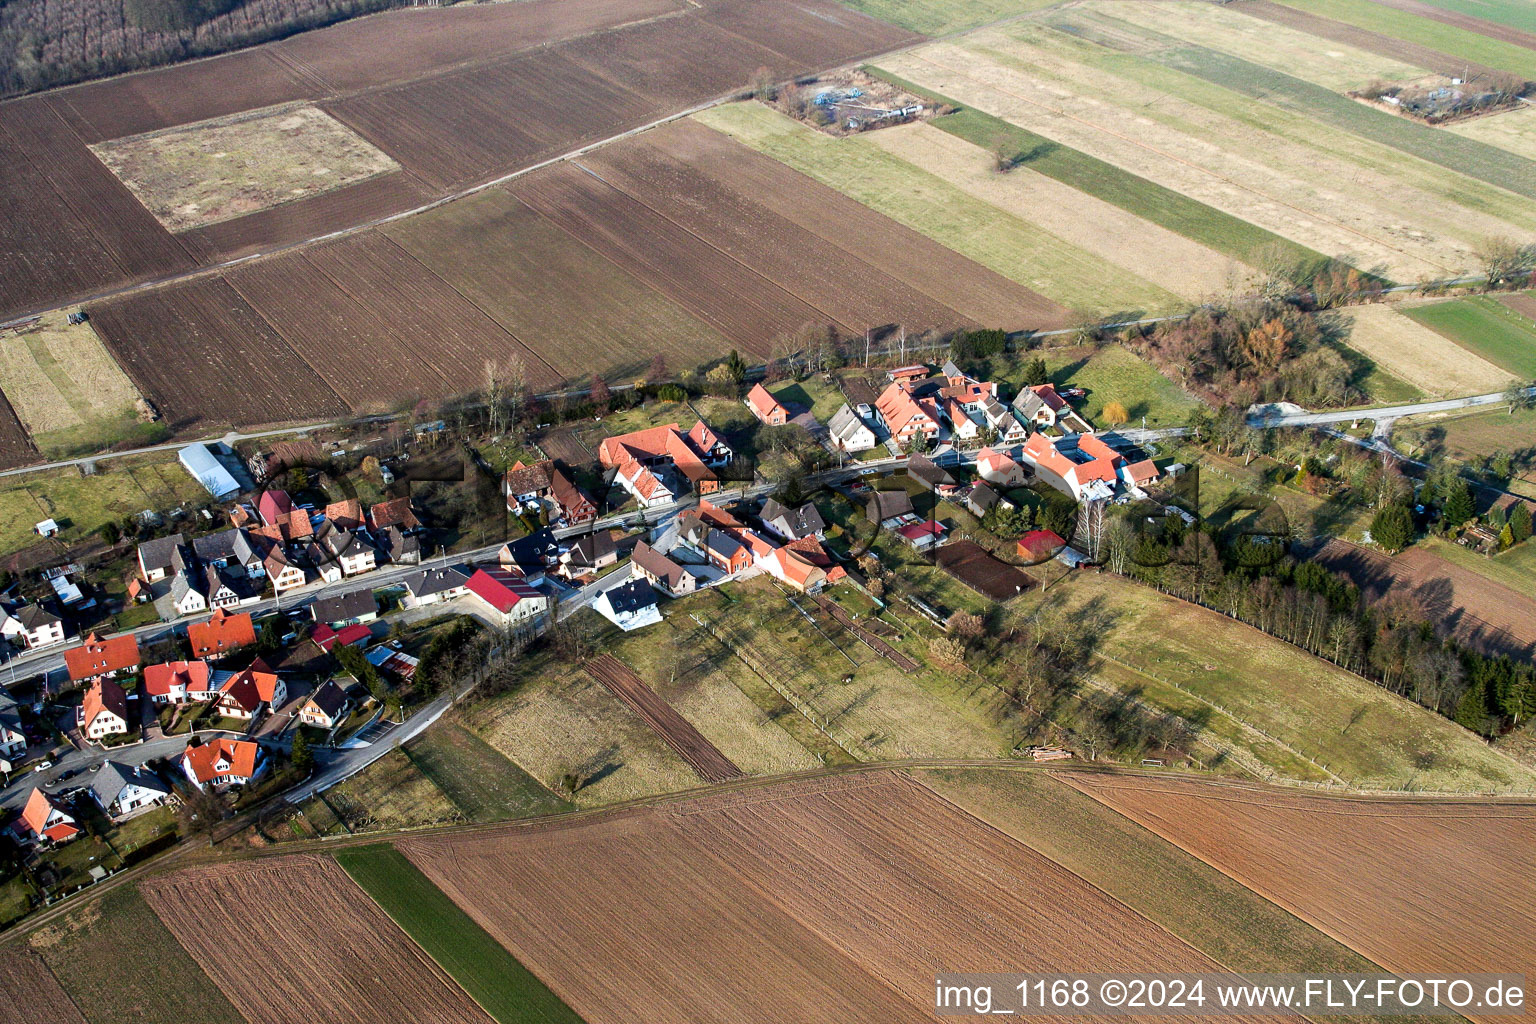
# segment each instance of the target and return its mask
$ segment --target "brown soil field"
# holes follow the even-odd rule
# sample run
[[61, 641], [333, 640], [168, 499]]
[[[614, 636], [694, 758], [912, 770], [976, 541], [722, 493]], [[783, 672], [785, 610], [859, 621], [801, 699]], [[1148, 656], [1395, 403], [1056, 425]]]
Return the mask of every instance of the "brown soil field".
[[38, 452], [10, 403], [3, 394], [0, 394], [0, 468], [10, 468], [21, 466], [38, 458]]
[[416, 346], [377, 314], [370, 305], [355, 300], [310, 264], [302, 251], [236, 268], [225, 279], [318, 375], [356, 412], [386, 412], [403, 400], [435, 397], [448, 393], [448, 383], [436, 370], [429, 340], [424, 338]]
[[590, 70], [613, 79], [669, 108], [742, 88], [758, 67], [785, 67], [786, 57], [696, 18], [658, 20], [620, 32], [596, 33], [565, 45], [564, 54]]
[[1359, 306], [1343, 314], [1354, 322], [1347, 340], [1348, 346], [1363, 353], [1381, 368], [1416, 386], [1433, 397], [1451, 397], [1487, 393], [1506, 387], [1511, 378], [1508, 372], [1400, 313], [1393, 305]]
[[1497, 297], [1499, 302], [1518, 313], [1532, 320], [1536, 320], [1536, 294], [1524, 292], [1502, 294]]
[[984, 548], [970, 541], [955, 541], [940, 548], [937, 553], [938, 565], [962, 583], [991, 600], [1001, 602], [1015, 597], [1036, 584], [1036, 580], [1025, 571], [1001, 561]]
[[586, 1020], [708, 1020], [722, 1024], [762, 1021], [762, 1006], [774, 1006], [773, 1018], [807, 1023], [912, 1020], [931, 1013], [933, 972], [960, 964], [974, 971], [1096, 971], [1132, 964], [1145, 971], [1212, 970], [1213, 962], [1171, 934], [1044, 858], [898, 773], [788, 782], [588, 819], [465, 837], [413, 838], [397, 844], [411, 860]]
[[1347, 44], [1381, 55], [1393, 58], [1446, 75], [1484, 75], [1492, 73], [1492, 69], [1430, 48], [1332, 19], [1316, 15], [1269, 0], [1233, 0], [1226, 6], [1231, 10], [1302, 31], [1314, 36]]
[[749, 195], [705, 175], [652, 143], [654, 136], [664, 145], [670, 126], [580, 158], [577, 164], [699, 239], [705, 245], [723, 253], [820, 311], [824, 319], [842, 324], [853, 334], [890, 324], [904, 324], [915, 329], [970, 327], [975, 323], [947, 305], [910, 290], [888, 276], [760, 204]]
[[731, 341], [649, 286], [598, 254], [502, 189], [492, 189], [382, 230], [388, 237], [496, 322], [530, 351], [525, 361], [539, 362], [554, 379], [571, 379], [595, 371], [626, 379], [644, 371], [652, 355], [660, 352], [672, 365], [690, 366], [730, 350]]
[[38, 955], [34, 952], [13, 948], [0, 955], [0, 1024], [87, 1024], [85, 1018]]
[[1213, 866], [1389, 970], [1399, 973], [1506, 971], [1536, 958], [1536, 906], [1511, 894], [1528, 893], [1536, 861], [1536, 804], [1398, 799], [1353, 800], [1258, 787], [1080, 773], [1058, 773], [1058, 777]]
[[756, 357], [767, 357], [773, 337], [791, 333], [808, 323], [825, 322], [826, 317], [773, 282], [763, 278], [722, 253], [701, 244], [697, 237], [571, 163], [562, 163], [516, 181], [507, 188], [536, 211], [649, 286], [656, 289]]
[[922, 37], [869, 16], [823, 0], [753, 0], [746, 2], [731, 0], [707, 0], [702, 20], [783, 54], [796, 64], [806, 68], [818, 68], [847, 63], [919, 41]]
[[767, 211], [841, 249], [852, 260], [879, 270], [907, 291], [957, 310], [971, 321], [1012, 330], [1064, 324], [1068, 312], [1055, 303], [817, 181], [710, 128], [689, 119], [648, 133], [646, 139], [674, 160], [747, 197]]
[[346, 415], [347, 408], [322, 378], [221, 278], [209, 278], [133, 295], [93, 307], [91, 320], [106, 345], [141, 392], [153, 402], [167, 423], [177, 428], [198, 421], [247, 425]]
[[688, 721], [665, 701], [625, 664], [611, 655], [604, 654], [587, 662], [584, 667], [590, 675], [626, 704], [671, 747], [707, 782], [722, 782], [742, 777], [744, 773]]
[[1347, 575], [1371, 598], [1394, 590], [1412, 595], [1442, 632], [1473, 648], [1491, 654], [1504, 653], [1528, 657], [1536, 648], [1536, 599], [1414, 547], [1393, 557], [1333, 538], [1312, 556], [1330, 569]]
[[[489, 1017], [417, 947], [331, 859], [317, 856], [296, 856], [197, 868], [141, 883], [145, 897], [171, 931], [234, 1003], [253, 1019], [275, 1024], [311, 1024], [317, 1012], [324, 1018], [390, 1024], [403, 1020], [448, 1024], [491, 1021]], [[228, 937], [260, 935], [262, 969], [253, 969], [250, 944]]]

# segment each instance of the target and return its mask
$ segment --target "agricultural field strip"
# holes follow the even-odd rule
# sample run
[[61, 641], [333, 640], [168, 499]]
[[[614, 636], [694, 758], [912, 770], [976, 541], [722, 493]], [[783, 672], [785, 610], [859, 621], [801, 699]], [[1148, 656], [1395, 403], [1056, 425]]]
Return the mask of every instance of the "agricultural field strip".
[[716, 783], [742, 777], [744, 773], [689, 722], [626, 665], [611, 655], [604, 654], [588, 661], [584, 667], [589, 674], [629, 707], [708, 783]]
[[1518, 45], [1394, 8], [1395, 4], [1346, 0], [1282, 0], [1286, 5], [1313, 14], [1330, 18], [1413, 43], [1434, 48], [1464, 59], [1517, 74], [1528, 79], [1536, 78], [1536, 52]]
[[[1418, 0], [1374, 0], [1386, 6], [1497, 40], [1510, 43], [1528, 49], [1536, 50], [1536, 21], [1532, 20], [1529, 5], [1485, 1], [1467, 3], [1456, 0], [1439, 0], [1435, 2], [1422, 2]], [[1490, 19], [1470, 14], [1468, 10], [1499, 15]], [[1517, 19], [1530, 29], [1525, 28], [1516, 23]]]
[[1473, 296], [1468, 298], [1405, 309], [1405, 315], [1441, 335], [1455, 344], [1491, 362], [1524, 381], [1536, 378], [1536, 325], [1515, 308], [1484, 296]]
[[[1241, 178], [1180, 154], [1178, 150], [1154, 144], [1098, 124], [1065, 108], [1034, 98], [1019, 89], [1009, 89], [991, 77], [983, 78], [974, 61], [959, 52], [945, 60], [936, 59], [932, 46], [883, 65], [894, 72], [955, 96], [963, 102], [996, 109], [996, 102], [975, 97], [1002, 97], [1014, 107], [1001, 111], [1006, 120], [1022, 116], [1025, 128], [1065, 145], [1080, 148], [1087, 143], [1090, 154], [1138, 175], [1169, 179], [1151, 168], [1157, 164], [1173, 164], [1208, 185], [1194, 197], [1204, 202], [1246, 219], [1254, 219], [1257, 211], [1218, 197], [1235, 192], [1247, 194], [1284, 215], [1265, 215], [1259, 225], [1308, 245], [1321, 243], [1323, 237], [1299, 238], [1296, 222], [1322, 221], [1340, 241], [1366, 242], [1377, 251], [1411, 258], [1413, 266], [1438, 275], [1452, 270], [1444, 264], [1409, 255], [1401, 247], [1376, 234], [1301, 205], [1253, 183], [1267, 175], [1256, 171], [1253, 178]], [[1146, 159], [1138, 160], [1122, 152], [1123, 146], [1142, 153]], [[1069, 122], [1075, 130], [1064, 133], [1052, 119]], [[1195, 152], [1207, 146], [1189, 146], [1184, 152]]]
[[1511, 379], [1510, 373], [1401, 313], [1392, 305], [1356, 306], [1346, 314], [1353, 323], [1347, 343], [1349, 347], [1364, 354], [1379, 367], [1431, 395], [1440, 398], [1489, 393], [1508, 385]]
[[35, 1024], [46, 1015], [47, 1024], [88, 1024], [87, 1020], [36, 952], [19, 948], [10, 948], [0, 953], [0, 1024]]

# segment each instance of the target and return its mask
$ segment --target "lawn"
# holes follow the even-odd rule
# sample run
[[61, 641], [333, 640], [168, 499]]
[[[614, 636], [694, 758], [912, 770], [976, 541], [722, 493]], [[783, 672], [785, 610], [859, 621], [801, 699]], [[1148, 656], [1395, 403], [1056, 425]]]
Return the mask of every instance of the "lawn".
[[[1503, 404], [1495, 407], [1484, 407], [1454, 416], [1415, 417], [1398, 421], [1399, 428], [1408, 427], [1432, 430], [1439, 435], [1438, 448], [1448, 457], [1464, 463], [1477, 461], [1501, 451], [1513, 453], [1529, 447], [1536, 436], [1536, 409], [1518, 410], [1511, 414]], [[1404, 453], [1421, 458], [1413, 443], [1408, 443], [1400, 431], [1394, 438]], [[1536, 479], [1536, 475], [1528, 470], [1526, 479]]]
[[336, 861], [411, 938], [493, 1018], [502, 1024], [581, 1024], [581, 1018], [392, 846], [379, 844], [338, 851]]
[[1457, 344], [1526, 380], [1536, 379], [1536, 325], [1518, 313], [1492, 299], [1482, 295], [1403, 310], [1405, 315], [1441, 334]]
[[968, 30], [991, 22], [1046, 8], [1061, 0], [846, 0], [845, 5], [885, 21], [928, 36], [936, 36]]
[[1371, 962], [1200, 860], [1044, 772], [1030, 769], [938, 769], [913, 772], [920, 782], [1195, 946], [1227, 969], [1244, 972], [1303, 971], [1325, 973], [1372, 973], [1378, 969]]
[[86, 540], [106, 522], [119, 523], [125, 516], [149, 509], [167, 509], [184, 502], [200, 503], [209, 500], [206, 492], [177, 463], [149, 458], [115, 459], [99, 463], [97, 474], [85, 478], [74, 468], [29, 473], [0, 481], [0, 554], [8, 554], [39, 541], [32, 527], [42, 519], [52, 517], [64, 526], [58, 538], [67, 544]]
[[[91, 1024], [141, 1024], [146, 1021], [195, 1021], [199, 1024], [243, 1024], [244, 1019], [131, 885], [116, 888], [31, 934], [28, 938]], [[104, 965], [131, 965], [131, 969], [108, 969], [104, 976]]]
[[1053, 384], [1086, 388], [1088, 394], [1074, 408], [1098, 429], [1110, 426], [1102, 421], [1103, 408], [1110, 402], [1119, 402], [1131, 416], [1130, 425], [1139, 427], [1144, 416], [1148, 427], [1182, 425], [1199, 402], [1180, 388], [1149, 363], [1123, 347], [1110, 345], [1099, 348], [1085, 347], [1041, 351]]
[[1101, 652], [1153, 678], [1178, 685], [1302, 753], [1353, 784], [1371, 788], [1405, 788], [1451, 792], [1526, 791], [1536, 780], [1536, 774], [1492, 750], [1472, 733], [1423, 708], [1250, 627], [1114, 576], [1077, 576], [1054, 590], [1055, 597], [1078, 608], [1092, 602], [1113, 621], [1106, 633]]
[[[1285, 5], [1427, 47], [1529, 78], [1536, 78], [1536, 53], [1520, 46], [1376, 3], [1362, 3], [1357, 0], [1283, 0]], [[1498, 2], [1528, 9], [1520, 0], [1498, 0]]]
[[472, 821], [483, 822], [540, 816], [569, 810], [571, 805], [553, 794], [529, 774], [482, 739], [456, 722], [438, 722], [402, 749], [415, 767], [439, 787], [453, 805]]
[[314, 815], [321, 822], [328, 822], [329, 816], [339, 813], [350, 832], [409, 828], [462, 822], [467, 817], [403, 751], [393, 750], [359, 773], [325, 794], [329, 808]]
[[768, 390], [779, 401], [794, 411], [808, 409], [816, 420], [824, 425], [847, 400], [834, 380], [828, 380], [820, 374], [812, 374], [802, 381], [784, 381], [768, 386]]
[[1260, 249], [1279, 249], [1292, 263], [1314, 265], [1326, 261], [1322, 254], [1178, 192], [977, 109], [963, 106], [952, 100], [879, 69], [870, 70], [924, 97], [959, 108], [958, 112], [933, 120], [932, 125], [988, 150], [1000, 139], [1030, 170], [1034, 170], [1240, 261], [1250, 260]]
[[1103, 314], [1178, 310], [1187, 304], [1181, 299], [1057, 237], [1032, 223], [1005, 213], [947, 181], [889, 153], [861, 137], [833, 138], [756, 102], [728, 104], [695, 115], [701, 121], [991, 269], [1066, 306]]

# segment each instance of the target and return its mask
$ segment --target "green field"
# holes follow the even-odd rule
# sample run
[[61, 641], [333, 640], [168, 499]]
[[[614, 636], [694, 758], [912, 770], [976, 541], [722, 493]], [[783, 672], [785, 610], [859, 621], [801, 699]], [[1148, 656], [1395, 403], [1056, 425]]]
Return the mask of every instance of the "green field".
[[28, 940], [41, 956], [91, 1024], [179, 1024], [193, 1020], [202, 1024], [243, 1024], [245, 1020], [154, 913], [132, 885], [118, 888], [30, 935]]
[[975, 108], [962, 107], [954, 101], [877, 68], [868, 69], [922, 97], [961, 108], [957, 112], [934, 120], [931, 124], [976, 145], [989, 148], [1001, 138], [1027, 167], [1240, 261], [1250, 260], [1259, 249], [1278, 248], [1292, 262], [1311, 266], [1326, 262], [1325, 255], [1087, 154], [1044, 137]]
[[473, 733], [454, 722], [439, 722], [402, 748], [415, 767], [436, 785], [460, 811], [472, 821], [483, 822], [540, 816], [568, 811], [572, 806], [548, 790], [520, 767]]
[[1062, 0], [845, 0], [845, 5], [885, 21], [925, 35], [936, 36], [972, 29], [985, 24], [1053, 6]]
[[1430, 537], [1418, 543], [1438, 557], [1524, 594], [1536, 593], [1536, 543], [1529, 539], [1507, 550], [1491, 556], [1484, 556], [1457, 544], [1438, 538]]
[[490, 1015], [501, 1024], [580, 1024], [582, 1019], [392, 846], [379, 844], [338, 851], [336, 861], [414, 941]]
[[1096, 349], [1091, 347], [1051, 350], [1042, 352], [1053, 383], [1086, 388], [1089, 393], [1076, 409], [1096, 427], [1108, 426], [1102, 422], [1103, 407], [1110, 402], [1120, 402], [1131, 416], [1131, 426], [1140, 426], [1144, 416], [1148, 427], [1182, 425], [1200, 402], [1185, 392], [1149, 363], [1123, 347], [1110, 345]]
[[1536, 324], [1493, 299], [1482, 295], [1403, 310], [1404, 314], [1478, 355], [1526, 380], [1536, 379]]
[[1241, 623], [1111, 576], [1078, 576], [1052, 590], [1053, 599], [1077, 605], [1092, 602], [1114, 620], [1100, 652], [1151, 677], [1180, 686], [1319, 763], [1357, 786], [1460, 792], [1527, 791], [1536, 781], [1536, 773], [1495, 752], [1476, 736], [1436, 714]]
[[164, 510], [185, 502], [197, 505], [211, 500], [205, 490], [174, 461], [146, 457], [102, 461], [95, 476], [84, 477], [74, 468], [38, 472], [9, 477], [0, 482], [0, 556], [40, 542], [32, 527], [38, 522], [51, 516], [64, 527], [58, 538], [68, 544], [85, 540], [106, 522], [119, 523], [126, 516], [148, 509]]
[[1530, 198], [1536, 198], [1536, 163], [1496, 147], [1381, 111], [1304, 80], [1232, 56], [1201, 47], [1186, 47], [1161, 53], [1157, 58], [1180, 70], [1245, 95], [1301, 113], [1370, 140]]
[[1429, 5], [1450, 12], [1466, 15], [1529, 32], [1536, 33], [1536, 8], [1527, 0], [1425, 0]]
[[1070, 244], [1027, 221], [1002, 213], [994, 206], [856, 136], [836, 139], [757, 103], [733, 103], [694, 115], [702, 122], [794, 168], [991, 269], [1066, 306], [1101, 314], [1182, 309], [1187, 302]]
[[[1536, 51], [1379, 4], [1357, 0], [1281, 0], [1285, 5], [1434, 49], [1491, 67], [1513, 72], [1529, 79], [1536, 79]], [[1499, 3], [1529, 8], [1518, 0], [1495, 0]]]

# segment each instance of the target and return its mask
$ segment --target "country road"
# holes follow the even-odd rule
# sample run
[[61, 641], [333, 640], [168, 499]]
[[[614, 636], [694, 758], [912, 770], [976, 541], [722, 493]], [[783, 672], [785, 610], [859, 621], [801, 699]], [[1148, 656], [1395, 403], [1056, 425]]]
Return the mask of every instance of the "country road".
[[[1248, 425], [1258, 428], [1326, 425], [1357, 420], [1393, 420], [1412, 415], [1451, 411], [1458, 409], [1500, 404], [1505, 401], [1505, 392], [1395, 406], [1371, 408], [1353, 408], [1326, 412], [1290, 411], [1271, 406], [1254, 407], [1249, 413]], [[1536, 386], [1525, 388], [1527, 396], [1536, 397]]]

